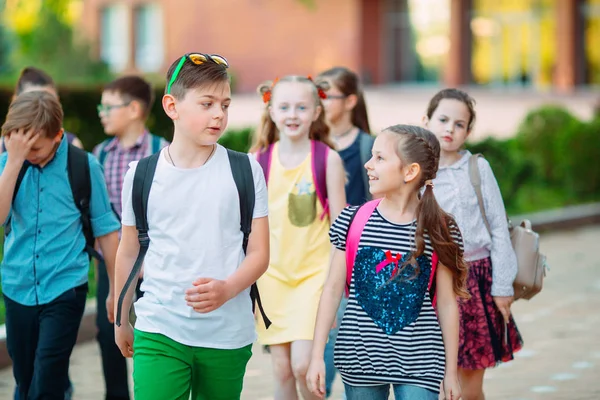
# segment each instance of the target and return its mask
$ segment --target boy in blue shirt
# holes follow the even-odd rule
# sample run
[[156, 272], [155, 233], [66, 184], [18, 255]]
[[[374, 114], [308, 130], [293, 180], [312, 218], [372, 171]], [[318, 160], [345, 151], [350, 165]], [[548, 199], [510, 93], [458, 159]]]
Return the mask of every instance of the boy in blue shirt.
[[[70, 149], [62, 128], [63, 111], [57, 99], [49, 93], [37, 91], [20, 95], [12, 103], [1, 131], [7, 151], [0, 156], [0, 220], [9, 232], [5, 239], [4, 258], [2, 262], [2, 284], [6, 309], [7, 347], [13, 362], [13, 371], [21, 399], [63, 399], [68, 385], [68, 366], [85, 306], [89, 262], [80, 211], [74, 201], [67, 165]], [[113, 318], [113, 297], [112, 285], [119, 224], [111, 209], [101, 167], [92, 155], [87, 155], [91, 189], [89, 208], [91, 228], [102, 250], [111, 282], [111, 290], [106, 300], [109, 316]], [[22, 179], [16, 193], [17, 182], [23, 170]]]

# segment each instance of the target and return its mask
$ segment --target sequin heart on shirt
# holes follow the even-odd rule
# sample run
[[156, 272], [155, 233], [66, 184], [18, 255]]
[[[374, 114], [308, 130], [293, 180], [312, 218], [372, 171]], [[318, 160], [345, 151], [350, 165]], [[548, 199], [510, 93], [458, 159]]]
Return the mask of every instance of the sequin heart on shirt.
[[[428, 286], [431, 269], [430, 261], [423, 255], [416, 257], [420, 272], [415, 276], [415, 269], [413, 265], [408, 265], [401, 269], [403, 263], [409, 258], [409, 252], [402, 256], [371, 247], [364, 247], [358, 251], [355, 261], [353, 272], [356, 299], [358, 303], [375, 323], [388, 335], [392, 335], [399, 331], [416, 320], [420, 313]], [[395, 275], [399, 267], [399, 273]]]

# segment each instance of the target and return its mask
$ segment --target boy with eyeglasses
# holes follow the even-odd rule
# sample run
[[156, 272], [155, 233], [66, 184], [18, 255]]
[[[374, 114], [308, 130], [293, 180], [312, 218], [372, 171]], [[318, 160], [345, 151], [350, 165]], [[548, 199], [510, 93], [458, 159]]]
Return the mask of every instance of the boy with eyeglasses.
[[[104, 88], [98, 113], [106, 134], [111, 137], [97, 146], [94, 151], [104, 169], [104, 174], [113, 211], [121, 219], [121, 194], [124, 177], [131, 162], [136, 161], [157, 152], [168, 144], [165, 139], [149, 133], [145, 124], [153, 103], [154, 97], [151, 85], [140, 76], [124, 76], [113, 81]], [[98, 341], [100, 346], [106, 389], [106, 400], [129, 400], [128, 376], [126, 361], [115, 343], [114, 328], [105, 311], [99, 307], [96, 321], [98, 329]], [[98, 304], [103, 304], [99, 301], [108, 295], [108, 278], [105, 265], [98, 262], [97, 271], [98, 282], [97, 293]], [[138, 285], [137, 296], [142, 295]]]

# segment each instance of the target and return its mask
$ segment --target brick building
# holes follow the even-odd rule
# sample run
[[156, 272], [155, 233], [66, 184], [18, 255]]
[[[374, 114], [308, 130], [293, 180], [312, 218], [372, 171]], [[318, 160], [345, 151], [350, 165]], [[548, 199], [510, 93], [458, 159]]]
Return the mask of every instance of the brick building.
[[[239, 90], [251, 91], [263, 80], [290, 73], [313, 74], [335, 65], [344, 65], [360, 72], [365, 82], [377, 84], [442, 80], [447, 85], [519, 81], [524, 74], [534, 85], [545, 78], [553, 86], [565, 91], [584, 83], [600, 83], [599, 64], [589, 58], [600, 57], [586, 52], [586, 48], [600, 47], [596, 30], [586, 36], [585, 23], [597, 24], [599, 2], [595, 0], [494, 0], [404, 0], [315, 0], [311, 1], [293, 0], [84, 0], [81, 28], [93, 43], [98, 55], [117, 72], [164, 73], [169, 64], [186, 52], [196, 51], [220, 53], [228, 58]], [[519, 36], [506, 39], [506, 32], [515, 31], [514, 25], [501, 24], [505, 15], [526, 16], [527, 44]], [[552, 25], [549, 32], [536, 35], [534, 27], [543, 26], [542, 13], [535, 10], [542, 3]], [[509, 7], [529, 7], [520, 13], [492, 8], [502, 3]], [[550, 60], [544, 55], [540, 43], [544, 40], [552, 47]], [[505, 67], [496, 67], [493, 60], [504, 60]], [[530, 58], [519, 65], [513, 59]]]

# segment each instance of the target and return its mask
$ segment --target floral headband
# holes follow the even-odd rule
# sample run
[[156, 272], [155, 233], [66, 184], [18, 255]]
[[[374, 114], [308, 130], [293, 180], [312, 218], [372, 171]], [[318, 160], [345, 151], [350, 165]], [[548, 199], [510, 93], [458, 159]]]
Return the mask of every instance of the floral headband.
[[[264, 90], [262, 94], [262, 98], [264, 103], [267, 104], [271, 101], [272, 94], [272, 90], [279, 80], [279, 78], [276, 78], [268, 89]], [[327, 95], [322, 87], [315, 83], [310, 74], [307, 78], [310, 82], [314, 84], [317, 89], [318, 95], [320, 99], [326, 99]]]

